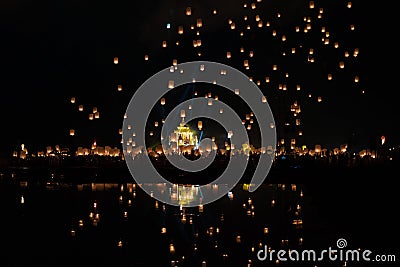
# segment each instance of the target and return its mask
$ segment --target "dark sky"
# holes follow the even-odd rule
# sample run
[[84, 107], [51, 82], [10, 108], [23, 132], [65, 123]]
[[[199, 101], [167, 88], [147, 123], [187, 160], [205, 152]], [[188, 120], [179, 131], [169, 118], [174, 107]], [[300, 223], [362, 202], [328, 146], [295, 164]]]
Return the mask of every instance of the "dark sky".
[[[325, 24], [341, 43], [349, 48], [358, 47], [360, 52], [357, 62], [345, 69], [347, 74], [338, 74], [332, 84], [322, 81], [323, 71], [337, 65], [338, 53], [321, 47], [320, 35], [315, 34], [303, 39], [294, 35], [294, 27], [308, 11], [308, 1], [262, 1], [257, 11], [262, 16], [271, 18], [271, 23], [278, 19], [272, 17], [278, 11], [282, 13], [282, 20], [276, 23], [279, 32], [287, 33], [288, 40], [287, 47], [296, 46], [300, 40], [304, 46], [314, 47], [317, 51], [315, 67], [305, 69], [294, 60], [281, 59], [281, 47], [269, 35], [253, 29], [244, 41], [231, 32], [226, 19], [231, 18], [237, 21], [247, 12], [252, 15], [251, 11], [242, 9], [243, 1], [186, 1], [62, 1], [49, 1], [9, 0], [0, 2], [0, 47], [1, 51], [0, 108], [1, 129], [0, 154], [8, 153], [19, 144], [24, 143], [33, 149], [43, 149], [46, 145], [69, 144], [88, 146], [95, 137], [104, 144], [119, 146], [118, 130], [122, 124], [122, 116], [130, 98], [137, 87], [154, 73], [171, 65], [174, 57], [181, 61], [202, 59], [230, 64], [234, 67], [241, 67], [243, 59], [238, 56], [232, 61], [226, 61], [225, 52], [238, 50], [240, 46], [253, 47], [256, 55], [251, 61], [253, 72], [244, 72], [261, 80], [274, 62], [280, 62], [302, 85], [302, 95], [298, 96], [302, 109], [301, 115], [305, 143], [313, 145], [318, 143], [333, 147], [350, 140], [361, 145], [368, 145], [370, 139], [385, 135], [390, 143], [397, 144], [400, 131], [398, 123], [398, 113], [397, 49], [394, 10], [382, 4], [364, 3], [368, 1], [353, 1], [352, 13], [346, 13], [346, 1], [323, 1], [324, 21], [314, 27]], [[175, 28], [179, 25], [185, 26], [185, 32], [190, 32], [187, 26], [199, 17], [203, 19], [204, 26], [201, 30], [204, 57], [198, 58], [191, 45], [173, 47], [172, 42], [179, 39], [182, 44], [192, 42], [194, 35], [177, 36]], [[267, 94], [279, 122], [284, 122], [287, 112], [282, 105], [291, 101], [291, 97], [272, 92]], [[101, 120], [91, 122], [87, 118], [87, 110], [97, 105], [101, 112]], [[77, 112], [77, 108], [68, 102], [72, 95], [88, 109], [83, 113]], [[355, 87], [348, 80], [356, 73], [360, 75], [360, 83]], [[353, 22], [357, 28], [351, 36], [344, 28]], [[186, 6], [192, 6], [193, 15], [189, 19], [184, 12]], [[72, 140], [68, 135], [70, 127], [76, 129], [78, 135]], [[170, 40], [170, 47], [164, 50], [160, 47], [162, 40]], [[123, 84], [125, 90], [120, 94], [116, 89], [116, 84]], [[318, 95], [323, 95], [323, 103], [317, 103], [314, 98]], [[120, 65], [112, 64], [114, 56], [120, 57]], [[149, 64], [142, 61], [145, 54], [150, 54]], [[307, 98], [308, 89], [313, 95], [314, 102]], [[210, 15], [214, 7], [219, 11], [217, 16]], [[166, 31], [168, 21], [172, 29]], [[295, 81], [290, 80], [288, 86], [294, 85]], [[365, 95], [359, 92], [365, 88]]]

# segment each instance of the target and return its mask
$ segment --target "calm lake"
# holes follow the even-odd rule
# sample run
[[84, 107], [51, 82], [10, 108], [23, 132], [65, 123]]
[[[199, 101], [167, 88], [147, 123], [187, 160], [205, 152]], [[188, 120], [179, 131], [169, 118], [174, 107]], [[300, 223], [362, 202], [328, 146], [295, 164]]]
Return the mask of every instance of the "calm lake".
[[[248, 192], [245, 184], [239, 184], [228, 194], [217, 201], [200, 207], [182, 208], [161, 203], [148, 195], [134, 182], [89, 182], [55, 182], [52, 178], [38, 179], [30, 176], [22, 178], [15, 174], [1, 174], [0, 185], [2, 244], [0, 266], [218, 266], [345, 266], [365, 266], [365, 262], [344, 263], [343, 261], [307, 262], [259, 261], [256, 253], [265, 246], [275, 249], [295, 250], [308, 249], [321, 250], [336, 246], [338, 238], [346, 238], [349, 249], [370, 249], [377, 253], [398, 253], [397, 232], [398, 223], [394, 220], [396, 187], [390, 184], [355, 182], [346, 184], [330, 182], [304, 183], [285, 183], [265, 184], [253, 193]], [[155, 185], [155, 190], [163, 190], [180, 201], [189, 201], [192, 196], [201, 193], [196, 186], [180, 190], [162, 185]], [[395, 266], [383, 264], [378, 266]]]

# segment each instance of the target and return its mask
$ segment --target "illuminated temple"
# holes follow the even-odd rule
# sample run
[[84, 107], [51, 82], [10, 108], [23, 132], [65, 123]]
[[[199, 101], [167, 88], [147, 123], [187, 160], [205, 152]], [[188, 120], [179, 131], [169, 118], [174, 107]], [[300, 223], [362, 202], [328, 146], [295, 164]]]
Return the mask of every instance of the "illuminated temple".
[[198, 142], [198, 138], [190, 128], [190, 127], [182, 123], [181, 123], [174, 132], [170, 134], [169, 140], [169, 144], [172, 148], [176, 149], [181, 152], [194, 149], [197, 146]]

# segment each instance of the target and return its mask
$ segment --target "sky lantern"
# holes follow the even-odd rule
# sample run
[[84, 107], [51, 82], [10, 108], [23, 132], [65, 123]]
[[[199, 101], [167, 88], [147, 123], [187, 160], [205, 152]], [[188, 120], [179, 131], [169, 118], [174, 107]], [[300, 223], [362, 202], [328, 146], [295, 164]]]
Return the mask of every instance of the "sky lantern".
[[322, 102], [322, 97], [320, 96], [318, 96], [317, 100], [318, 102]]
[[342, 70], [344, 67], [344, 62], [342, 61], [340, 63], [339, 61], [339, 66]]
[[384, 145], [386, 141], [386, 138], [383, 134], [381, 137], [381, 144]]
[[78, 108], [79, 111], [83, 111], [83, 105], [79, 105]]
[[122, 91], [122, 85], [119, 84], [117, 87], [117, 89], [118, 91]]
[[350, 1], [348, 2], [347, 3], [347, 8], [351, 8], [352, 6], [352, 2]]
[[74, 129], [70, 129], [70, 133], [69, 131], [70, 135], [70, 136], [74, 136], [75, 134], [75, 130]]
[[167, 47], [167, 41], [162, 41], [162, 47], [165, 48]]
[[181, 118], [185, 118], [185, 110], [181, 110], [180, 112], [180, 116]]
[[98, 111], [94, 113], [95, 119], [99, 119], [100, 117], [100, 113]]
[[314, 6], [314, 1], [310, 1], [309, 3], [309, 7], [310, 9], [314, 9], [315, 5]]
[[359, 82], [359, 76], [355, 76], [354, 78], [354, 82], [357, 83]]
[[165, 98], [161, 98], [160, 103], [161, 105], [165, 105], [166, 101]]
[[114, 57], [114, 62], [113, 60], [114, 64], [118, 64], [119, 62], [119, 61], [118, 57]]
[[226, 54], [226, 56], [228, 59], [231, 58], [231, 52], [228, 51]]
[[179, 26], [178, 29], [178, 34], [181, 34], [179, 35], [183, 34], [184, 30], [183, 31], [183, 26]]
[[72, 97], [70, 101], [73, 105], [76, 101], [75, 97]]
[[190, 16], [192, 13], [191, 7], [186, 7], [185, 14], [188, 16]]
[[203, 126], [202, 121], [198, 121], [198, 122], [197, 126], [200, 131], [201, 131]]
[[149, 55], [146, 54], [144, 57], [144, 60], [147, 61], [149, 60]]
[[92, 113], [96, 113], [98, 109], [96, 108], [98, 107], [93, 107], [92, 112]]
[[200, 19], [199, 17], [196, 21], [196, 25], [199, 29], [200, 28], [203, 26], [202, 21], [201, 17]]
[[174, 81], [173, 80], [169, 80], [168, 84], [168, 88], [171, 89], [175, 88], [174, 87]]
[[332, 80], [332, 74], [329, 73], [328, 76], [328, 80]]
[[95, 114], [91, 113], [89, 115], [89, 120], [93, 120], [94, 119], [94, 115]]
[[262, 96], [262, 100], [261, 98], [262, 102], [263, 103], [267, 103], [267, 99], [266, 96]]

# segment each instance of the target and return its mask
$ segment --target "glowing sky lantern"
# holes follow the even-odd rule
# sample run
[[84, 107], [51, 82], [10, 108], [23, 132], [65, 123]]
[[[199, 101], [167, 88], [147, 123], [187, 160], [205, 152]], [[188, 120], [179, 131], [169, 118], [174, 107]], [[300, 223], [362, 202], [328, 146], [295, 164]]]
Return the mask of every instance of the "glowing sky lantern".
[[94, 113], [95, 119], [99, 119], [100, 117], [100, 113], [98, 111]]
[[76, 101], [75, 97], [72, 97], [70, 101], [73, 105]]
[[354, 82], [357, 83], [359, 82], [359, 76], [355, 76], [354, 78]]
[[78, 108], [79, 111], [83, 111], [83, 105], [79, 105]]
[[165, 98], [161, 98], [160, 103], [161, 105], [165, 105], [166, 101]]
[[75, 130], [74, 129], [70, 129], [69, 134], [71, 135], [69, 136], [74, 136], [75, 134]]
[[181, 110], [180, 112], [180, 116], [181, 118], [185, 118], [186, 114], [185, 116], [185, 110]]
[[190, 16], [192, 13], [191, 7], [186, 7], [185, 14], [188, 16]]
[[92, 112], [92, 113], [96, 113], [98, 111], [97, 107], [93, 107]]
[[314, 7], [314, 1], [310, 1], [309, 3], [309, 7], [310, 9], [314, 9], [315, 5]]
[[88, 117], [90, 119], [88, 120], [93, 120], [94, 118], [94, 114], [92, 113], [90, 113]]
[[196, 26], [199, 28], [201, 28], [203, 25], [202, 19], [200, 18], [199, 17], [196, 21]]
[[167, 41], [162, 41], [162, 47], [165, 48], [167, 47]]
[[344, 62], [342, 61], [339, 62], [339, 66], [342, 70], [344, 67]]
[[197, 126], [200, 131], [202, 130], [203, 125], [202, 121], [198, 121], [198, 122]]
[[183, 34], [184, 30], [183, 31], [183, 26], [179, 26], [178, 29], [178, 34], [181, 34], [179, 35]]
[[267, 97], [266, 96], [262, 96], [262, 100], [261, 98], [262, 102], [263, 103], [267, 103]]
[[348, 2], [347, 3], [347, 8], [351, 8], [352, 6], [352, 2], [350, 1]]
[[328, 80], [332, 80], [332, 74], [328, 74]]
[[144, 60], [147, 61], [149, 60], [149, 55], [146, 54], [144, 57]]
[[226, 54], [226, 56], [228, 59], [231, 58], [231, 52], [228, 51]]
[[114, 57], [114, 61], [113, 59], [114, 64], [118, 64], [119, 62], [119, 61], [118, 57]]
[[320, 96], [318, 96], [317, 100], [318, 102], [322, 102], [322, 97]]
[[381, 138], [381, 145], [384, 145], [386, 141], [386, 137], [382, 135]]
[[122, 85], [119, 84], [117, 87], [117, 89], [118, 91], [122, 91]]

